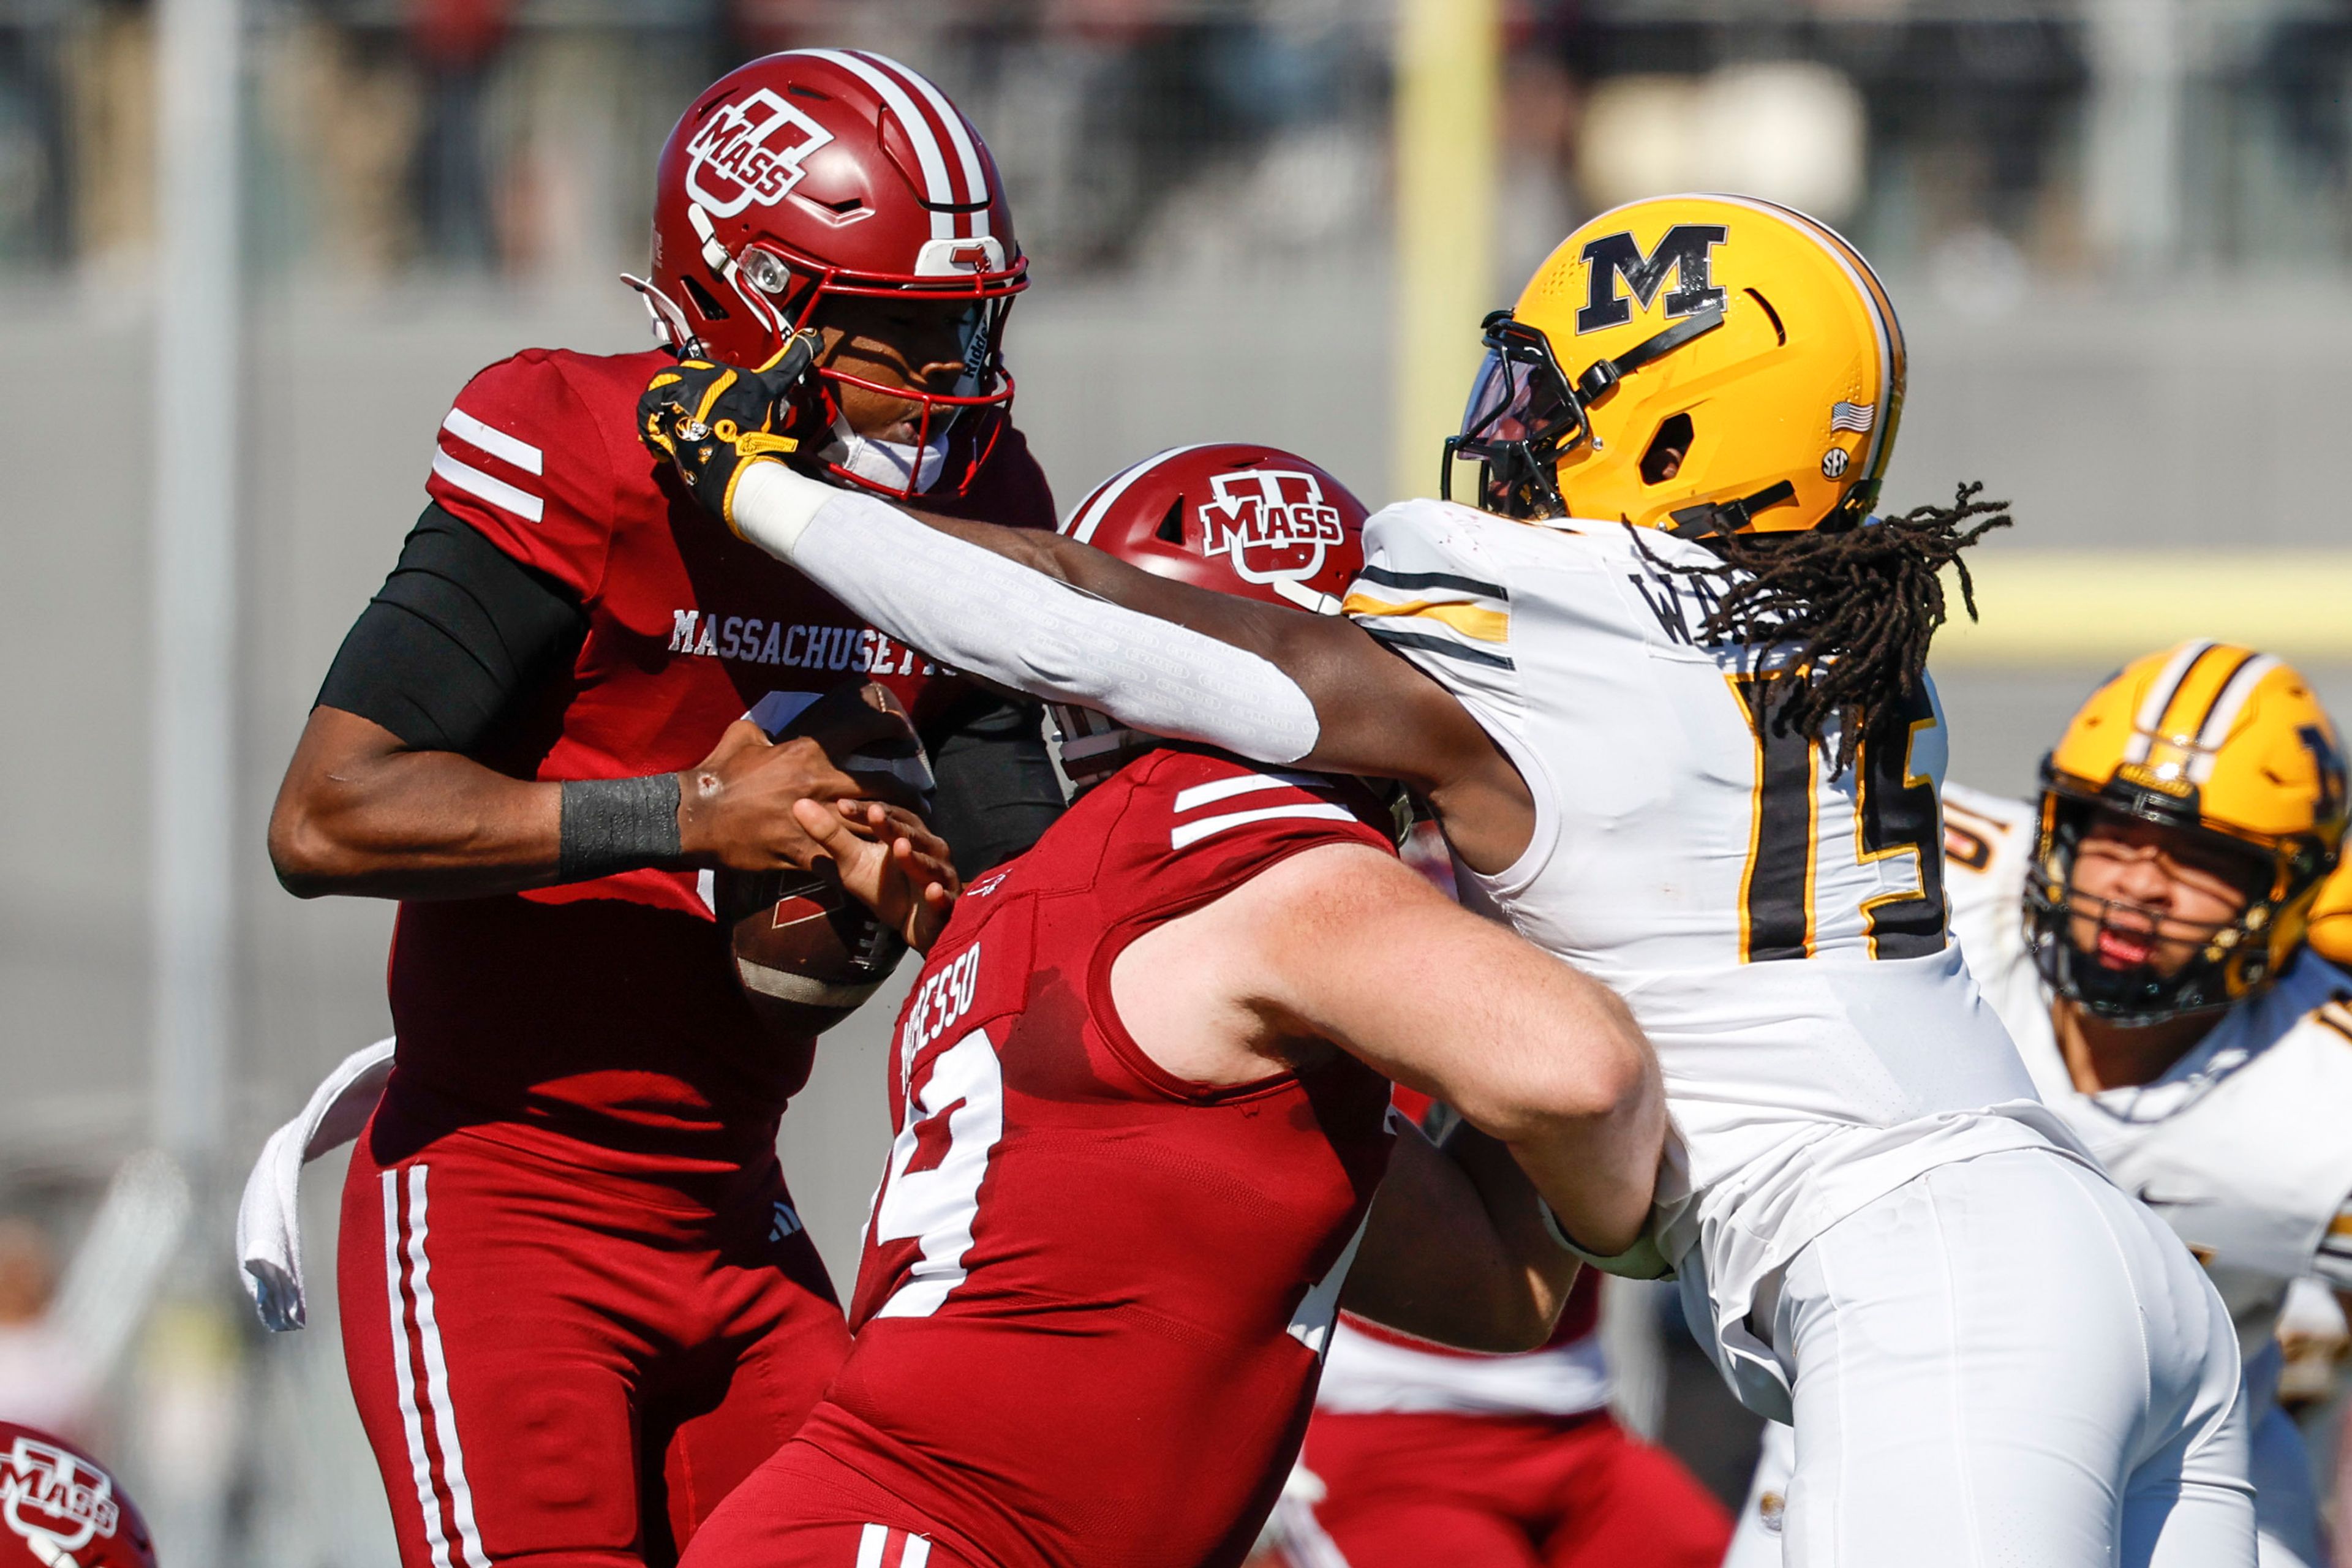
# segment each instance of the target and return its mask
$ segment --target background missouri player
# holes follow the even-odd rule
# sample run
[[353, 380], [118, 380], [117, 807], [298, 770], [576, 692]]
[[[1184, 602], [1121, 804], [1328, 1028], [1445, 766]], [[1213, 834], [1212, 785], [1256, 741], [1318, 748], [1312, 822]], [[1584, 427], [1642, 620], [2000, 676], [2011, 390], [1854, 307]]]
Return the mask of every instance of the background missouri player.
[[[1860, 254], [1822, 225], [1759, 200], [1692, 196], [1638, 202], [1591, 219], [1539, 268], [1514, 311], [1496, 313], [1454, 454], [1478, 462], [1477, 505], [1405, 500], [1371, 520], [1348, 623], [1289, 616], [1167, 582], [1060, 538], [908, 516], [707, 437], [693, 443], [698, 493], [740, 530], [963, 668], [1265, 761], [1403, 779], [1433, 805], [1475, 896], [1623, 993], [1661, 1054], [1686, 1157], [1663, 1177], [1659, 1242], [1678, 1270], [1690, 1324], [1745, 1402], [1799, 1428], [1789, 1527], [1798, 1563], [2242, 1565], [2254, 1551], [2227, 1310], [2176, 1237], [2112, 1186], [2047, 1109], [1947, 940], [1937, 798], [1946, 741], [1924, 662], [1945, 602], [1937, 573], [1982, 531], [1973, 501], [1870, 520], [1902, 405], [1906, 360], [1893, 307]], [[685, 389], [649, 390], [647, 414], [667, 431], [721, 373], [693, 372]], [[740, 397], [751, 425], [790, 389], [752, 381]], [[1008, 613], [975, 619], [964, 601], [980, 584]], [[2044, 1440], [2053, 1420], [2076, 1435], [2062, 1461]]]
[[[1575, 1262], [1548, 1234], [1526, 1177], [1491, 1140], [1470, 1137], [1457, 1164], [1403, 1123], [1391, 1156], [1387, 1074], [1446, 1097], [1515, 1151], [1572, 1227], [1630, 1238], [1644, 1215], [1664, 1121], [1654, 1061], [1619, 1002], [1567, 966], [1448, 901], [1395, 858], [1396, 811], [1363, 783], [1266, 770], [1203, 749], [1171, 748], [1092, 715], [1056, 713], [1084, 795], [1032, 851], [971, 887], [900, 1016], [890, 1089], [898, 1135], [874, 1210], [852, 1316], [858, 1336], [840, 1375], [800, 1434], [721, 1506], [686, 1558], [713, 1567], [1221, 1568], [1242, 1561], [1295, 1456], [1342, 1286], [1358, 1310], [1424, 1334], [1497, 1350], [1532, 1345], [1549, 1330]], [[1073, 514], [1072, 530], [1151, 569], [1283, 605], [1328, 605], [1359, 565], [1362, 508], [1326, 473], [1286, 452], [1224, 444], [1163, 454], [1113, 478]]]
[[[791, 801], [855, 788], [803, 745], [768, 757], [749, 728], [719, 737], [747, 710], [773, 728], [829, 687], [871, 677], [899, 695], [933, 752], [940, 827], [974, 870], [1024, 847], [1061, 805], [1032, 709], [976, 693], [703, 516], [635, 437], [637, 394], [670, 354], [529, 350], [475, 376], [442, 422], [424, 516], [331, 670], [287, 774], [271, 827], [271, 854], [289, 889], [403, 898], [389, 973], [398, 1064], [347, 1182], [339, 1277], [351, 1379], [387, 1487], [406, 1567], [665, 1563], [716, 1500], [800, 1422], [846, 1342], [832, 1289], [790, 1205], [773, 1154], [779, 1114], [809, 1072], [810, 1045], [765, 1038], [746, 1007], [697, 868], [771, 866], [803, 839]], [[805, 431], [836, 479], [1050, 527], [1047, 486], [1007, 416], [1000, 330], [1026, 274], [996, 171], [976, 132], [929, 81], [879, 55], [810, 49], [762, 58], [715, 83], [686, 111], [660, 157], [649, 302], [670, 345], [765, 363], [795, 328], [821, 333], [818, 420]]]
[[[2352, 978], [2305, 946], [2306, 921], [2347, 831], [2346, 776], [2338, 733], [2299, 673], [2277, 659], [2243, 647], [2196, 640], [2135, 660], [2084, 703], [2045, 761], [2039, 803], [2000, 799], [1954, 784], [1944, 791], [1953, 927], [1971, 972], [2009, 1027], [2042, 1093], [2123, 1185], [2166, 1220], [2200, 1258], [2233, 1313], [2244, 1362], [2263, 1568], [2325, 1568], [2310, 1462], [2296, 1427], [2274, 1399], [2282, 1356], [2273, 1331], [2289, 1284], [2308, 1274], [2352, 1289]], [[1786, 1429], [1772, 1427], [1740, 1526], [1736, 1568], [1763, 1568], [1780, 1560], [1772, 1525], [1788, 1469]]]

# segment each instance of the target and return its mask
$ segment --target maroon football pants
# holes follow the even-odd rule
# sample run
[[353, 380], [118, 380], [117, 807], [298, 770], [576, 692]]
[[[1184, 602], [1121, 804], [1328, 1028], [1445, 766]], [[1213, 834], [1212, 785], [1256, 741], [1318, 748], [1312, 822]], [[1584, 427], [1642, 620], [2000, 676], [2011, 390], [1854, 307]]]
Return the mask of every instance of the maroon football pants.
[[944, 1539], [952, 1535], [842, 1458], [805, 1437], [784, 1446], [711, 1520], [685, 1560], [684, 1568], [987, 1568], [987, 1560]]
[[797, 1428], [847, 1352], [844, 1317], [773, 1162], [730, 1178], [665, 1181], [575, 1168], [472, 1131], [425, 1132], [404, 1121], [394, 1091], [357, 1143], [344, 1189], [337, 1277], [344, 1346], [353, 1394], [388, 1489], [403, 1567], [667, 1568], [715, 1505]]
[[1731, 1522], [1724, 1508], [1668, 1453], [1634, 1439], [1604, 1413], [1564, 1419], [1443, 1414], [1317, 1414], [1302, 1458], [1327, 1490], [1312, 1512], [1351, 1568], [1717, 1568], [1730, 1541]]

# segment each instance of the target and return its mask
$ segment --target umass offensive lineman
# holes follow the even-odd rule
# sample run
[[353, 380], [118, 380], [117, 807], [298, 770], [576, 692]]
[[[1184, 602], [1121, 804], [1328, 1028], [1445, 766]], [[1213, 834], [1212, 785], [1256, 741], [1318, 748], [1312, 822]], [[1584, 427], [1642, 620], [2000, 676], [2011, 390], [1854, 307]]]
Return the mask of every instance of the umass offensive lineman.
[[[667, 1563], [718, 1499], [798, 1425], [846, 1345], [836, 1299], [791, 1208], [773, 1152], [779, 1116], [809, 1071], [811, 1045], [766, 1038], [741, 997], [698, 871], [778, 865], [804, 840], [792, 802], [856, 791], [805, 742], [769, 752], [740, 716], [779, 724], [817, 692], [870, 676], [899, 695], [930, 749], [940, 784], [935, 824], [973, 871], [1024, 848], [1061, 806], [1035, 715], [958, 683], [705, 515], [635, 437], [637, 395], [667, 354], [528, 350], [478, 374], [442, 422], [424, 515], [330, 672], [283, 784], [269, 843], [288, 888], [403, 899], [389, 972], [397, 1066], [346, 1183], [339, 1279], [350, 1377], [389, 1491], [405, 1568], [526, 1560], [552, 1568]], [[928, 80], [879, 55], [807, 49], [752, 62], [700, 95], [661, 155], [651, 277], [639, 285], [669, 346], [766, 363], [797, 329], [817, 331], [824, 425], [807, 436], [836, 479], [958, 511], [1051, 526], [1047, 485], [1008, 418], [1000, 329], [1025, 273], [997, 174], [976, 132]]]
[[[1530, 1347], [1549, 1332], [1574, 1270], [1518, 1164], [1576, 1233], [1623, 1243], [1641, 1227], [1664, 1134], [1663, 1095], [1646, 1044], [1616, 998], [1565, 964], [1451, 902], [1395, 858], [1395, 811], [1362, 782], [1268, 770], [1207, 749], [1174, 747], [1066, 710], [1056, 713], [1078, 803], [1026, 856], [970, 885], [900, 1016], [890, 1090], [898, 1133], [866, 1240], [848, 1361], [804, 1428], [714, 1514], [685, 1561], [722, 1568], [1219, 1568], [1242, 1562], [1295, 1457], [1343, 1286], [1354, 1310], [1419, 1334], [1495, 1350]], [[1219, 446], [1165, 453], [1111, 479], [1073, 515], [1072, 531], [1149, 568], [1267, 602], [1329, 607], [1360, 563], [1361, 506], [1312, 464], [1261, 447]], [[1390, 1079], [1443, 1095], [1518, 1156], [1475, 1134], [1449, 1159], [1389, 1111]]]

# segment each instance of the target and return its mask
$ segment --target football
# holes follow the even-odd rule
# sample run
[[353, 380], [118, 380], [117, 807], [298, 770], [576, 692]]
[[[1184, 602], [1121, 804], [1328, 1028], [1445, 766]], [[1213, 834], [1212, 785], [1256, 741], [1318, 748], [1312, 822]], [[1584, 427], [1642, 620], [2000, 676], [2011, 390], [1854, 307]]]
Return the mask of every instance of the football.
[[771, 1032], [788, 1038], [809, 1038], [828, 1029], [862, 1005], [890, 974], [906, 950], [904, 942], [841, 887], [828, 867], [814, 871], [721, 872], [718, 878], [719, 918], [731, 925], [732, 953], [738, 977], [752, 1006]]
[[[867, 999], [892, 973], [906, 950], [904, 942], [841, 886], [829, 865], [813, 870], [718, 871], [712, 902], [719, 920], [730, 927], [736, 974], [753, 1009], [772, 1033], [793, 1040], [812, 1037], [836, 1025]], [[823, 742], [845, 772], [874, 777], [876, 796], [900, 800], [928, 794], [930, 776], [927, 759], [903, 708], [887, 689], [874, 682], [853, 682], [810, 701], [802, 694], [777, 694], [750, 715], [778, 742], [804, 735]]]

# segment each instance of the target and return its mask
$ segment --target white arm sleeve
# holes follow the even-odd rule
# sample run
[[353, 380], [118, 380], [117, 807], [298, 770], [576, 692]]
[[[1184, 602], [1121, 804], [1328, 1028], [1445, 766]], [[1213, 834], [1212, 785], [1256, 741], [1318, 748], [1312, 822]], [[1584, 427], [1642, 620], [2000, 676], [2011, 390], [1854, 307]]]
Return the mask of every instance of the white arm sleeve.
[[1269, 660], [1187, 628], [1118, 606], [916, 521], [877, 498], [835, 489], [772, 461], [752, 464], [736, 481], [730, 519], [740, 536], [790, 563], [879, 629], [948, 664], [1046, 700], [1091, 708], [1129, 727], [1272, 763], [1294, 763], [1314, 748], [1320, 730], [1311, 701], [1300, 688]]

